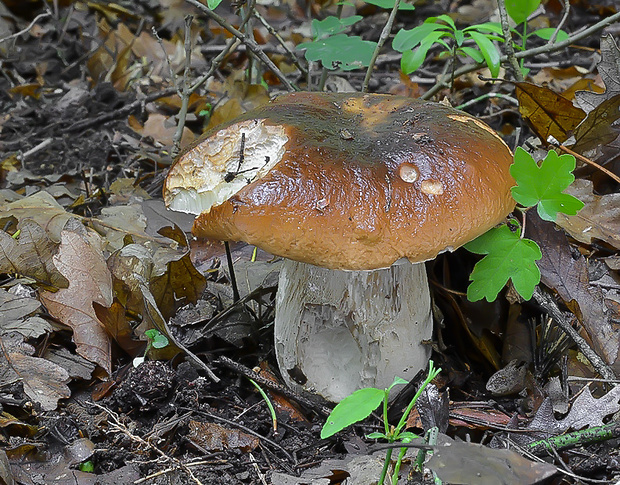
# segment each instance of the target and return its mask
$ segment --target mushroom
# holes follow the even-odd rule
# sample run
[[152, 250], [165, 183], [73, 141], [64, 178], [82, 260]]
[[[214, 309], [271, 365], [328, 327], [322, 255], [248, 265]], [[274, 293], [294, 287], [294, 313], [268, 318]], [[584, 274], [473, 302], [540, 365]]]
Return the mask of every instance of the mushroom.
[[192, 230], [196, 237], [248, 242], [284, 259], [276, 300], [275, 349], [282, 376], [289, 386], [318, 393], [335, 403], [361, 387], [387, 387], [396, 375], [409, 380], [427, 364], [431, 347], [424, 342], [432, 338], [432, 319], [429, 290], [423, 262], [466, 243], [501, 222], [515, 205], [509, 189], [515, 184], [508, 171], [513, 158], [508, 147], [494, 131], [474, 117], [441, 104], [395, 96], [372, 94], [340, 94], [304, 92], [284, 95], [209, 132], [180, 155], [167, 176], [163, 198], [170, 209], [198, 214]]

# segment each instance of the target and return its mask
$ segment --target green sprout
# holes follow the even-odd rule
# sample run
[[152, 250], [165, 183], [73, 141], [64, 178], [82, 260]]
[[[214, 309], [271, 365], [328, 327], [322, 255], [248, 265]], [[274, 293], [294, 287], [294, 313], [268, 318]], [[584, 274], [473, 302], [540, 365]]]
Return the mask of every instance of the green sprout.
[[447, 15], [427, 18], [424, 23], [410, 30], [401, 29], [395, 36], [392, 46], [396, 51], [404, 53], [401, 60], [401, 69], [405, 74], [409, 74], [417, 70], [423, 63], [430, 48], [436, 44], [443, 46], [452, 59], [452, 72], [456, 65], [455, 59], [459, 55], [469, 56], [479, 63], [485, 62], [489, 68], [493, 77], [498, 77], [500, 65], [500, 53], [492, 41], [494, 40], [503, 41], [501, 25], [489, 22], [470, 26], [459, 30], [452, 19]]
[[147, 355], [151, 348], [160, 349], [165, 347], [170, 344], [168, 338], [157, 329], [150, 329], [144, 332], [147, 339], [147, 345], [143, 355], [138, 357], [134, 358], [133, 363], [134, 367], [138, 367], [142, 363], [145, 361]]
[[[411, 432], [403, 431], [410, 413], [419, 397], [431, 381], [441, 372], [441, 368], [434, 369], [434, 363], [430, 359], [428, 375], [410, 402], [398, 423], [395, 427], [389, 425], [387, 414], [389, 397], [390, 392], [394, 386], [407, 384], [407, 380], [397, 377], [387, 389], [365, 388], [356, 391], [336, 405], [328, 417], [321, 431], [321, 438], [325, 439], [353, 424], [365, 419], [383, 403], [383, 410], [382, 415], [384, 427], [384, 432], [374, 432], [367, 435], [367, 439], [383, 439], [390, 443], [398, 442], [403, 443], [409, 443], [419, 436]], [[391, 460], [393, 448], [387, 450], [383, 468], [378, 485], [382, 485], [385, 480]], [[400, 451], [394, 469], [392, 483], [397, 484], [399, 470], [406, 450], [404, 446]]]

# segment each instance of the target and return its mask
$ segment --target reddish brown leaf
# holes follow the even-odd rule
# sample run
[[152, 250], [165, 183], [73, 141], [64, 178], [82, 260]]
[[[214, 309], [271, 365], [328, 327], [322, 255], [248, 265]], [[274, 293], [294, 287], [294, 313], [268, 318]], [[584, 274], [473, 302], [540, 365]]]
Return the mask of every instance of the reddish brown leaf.
[[571, 101], [545, 87], [541, 87], [527, 82], [516, 83], [516, 95], [519, 101], [519, 109], [521, 114], [529, 123], [533, 130], [544, 143], [550, 135], [562, 144], [570, 136], [572, 132], [585, 117], [585, 113], [581, 109], [574, 107]]
[[82, 225], [76, 221], [72, 228], [63, 230], [61, 236], [61, 244], [59, 252], [54, 258], [54, 262], [60, 273], [69, 280], [69, 287], [54, 293], [45, 291], [41, 293], [41, 299], [51, 314], [73, 329], [75, 341], [78, 353], [87, 359], [98, 364], [109, 374], [111, 370], [111, 341], [103, 325], [97, 317], [93, 305], [93, 301], [109, 308], [113, 301], [111, 276], [101, 250], [101, 239], [91, 232], [89, 236]]
[[189, 421], [189, 438], [196, 442], [207, 450], [218, 451], [238, 448], [245, 452], [253, 451], [259, 444], [259, 439], [253, 436], [235, 429], [230, 429], [214, 423], [206, 423], [194, 421]]
[[528, 213], [526, 235], [537, 242], [541, 248], [543, 257], [538, 263], [541, 273], [541, 281], [548, 287], [556, 290], [558, 294], [577, 316], [597, 354], [617, 372], [620, 371], [619, 351], [620, 347], [620, 329], [611, 321], [606, 312], [606, 308], [600, 288], [590, 287], [587, 263], [583, 256], [571, 253], [570, 246], [564, 233], [556, 229], [554, 224], [543, 221], [533, 212]]

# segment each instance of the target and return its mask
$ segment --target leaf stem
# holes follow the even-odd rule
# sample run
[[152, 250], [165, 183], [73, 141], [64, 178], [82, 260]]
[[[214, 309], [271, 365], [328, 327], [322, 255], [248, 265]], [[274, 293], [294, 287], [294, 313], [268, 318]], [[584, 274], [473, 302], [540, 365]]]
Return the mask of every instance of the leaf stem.
[[[620, 20], [620, 11], [598, 22], [590, 27], [570, 36], [566, 40], [551, 45], [547, 44], [542, 46], [514, 53], [516, 59], [528, 58], [543, 53], [549, 53], [558, 51], [601, 30], [605, 27]], [[445, 87], [447, 87], [445, 76], [442, 76], [434, 86], [421, 96], [422, 99], [428, 99]], [[486, 64], [480, 63], [467, 65], [459, 69], [453, 74], [457, 77], [481, 68]], [[500, 62], [506, 62], [509, 58], [505, 55], [500, 58]]]
[[400, 4], [400, 0], [395, 0], [394, 6], [382, 31], [376, 47], [374, 51], [367, 70], [363, 83], [361, 91], [366, 92], [368, 91], [369, 83], [376, 60], [391, 31], [394, 20]]

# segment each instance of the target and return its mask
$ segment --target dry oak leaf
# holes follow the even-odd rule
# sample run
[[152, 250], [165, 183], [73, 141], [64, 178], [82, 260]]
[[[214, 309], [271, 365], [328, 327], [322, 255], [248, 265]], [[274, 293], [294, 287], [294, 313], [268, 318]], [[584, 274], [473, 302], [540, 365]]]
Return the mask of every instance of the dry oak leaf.
[[540, 269], [542, 283], [556, 291], [582, 325], [583, 329], [595, 351], [616, 373], [620, 373], [620, 328], [613, 322], [612, 313], [608, 311], [600, 288], [590, 285], [587, 262], [583, 256], [571, 251], [566, 235], [553, 224], [540, 219], [536, 213], [529, 212], [526, 236], [537, 242], [541, 249], [542, 257], [537, 263]]
[[72, 219], [61, 233], [61, 243], [59, 252], [53, 259], [57, 268], [69, 281], [69, 287], [54, 293], [45, 291], [41, 293], [41, 300], [52, 315], [73, 329], [73, 337], [78, 353], [88, 360], [99, 365], [110, 375], [111, 369], [111, 340], [102, 324], [97, 317], [93, 305], [93, 301], [108, 308], [113, 303], [112, 279], [101, 249], [102, 243], [101, 239], [96, 233], [87, 233], [86, 229], [76, 220]]
[[9, 217], [14, 217], [19, 221], [26, 219], [30, 219], [34, 221], [43, 228], [52, 241], [59, 242], [62, 229], [68, 220], [74, 216], [66, 211], [50, 194], [44, 191], [40, 191], [30, 196], [15, 201], [0, 207], [0, 222]]
[[25, 394], [33, 401], [41, 404], [42, 410], [49, 411], [56, 409], [59, 399], [70, 397], [71, 393], [67, 385], [70, 379], [66, 370], [58, 365], [45, 359], [26, 355], [23, 351], [34, 351], [31, 347], [23, 343], [23, 337], [15, 333], [0, 335], [0, 388], [18, 381], [22, 383]]
[[573, 131], [586, 116], [585, 112], [579, 108], [574, 107], [571, 101], [545, 87], [538, 86], [525, 82], [515, 83], [516, 89], [516, 95], [519, 101], [519, 110], [524, 119], [528, 121], [533, 130], [543, 142], [547, 141], [549, 136], [553, 136], [558, 142], [562, 143], [569, 138]]
[[24, 219], [18, 224], [19, 235], [17, 239], [0, 230], [0, 273], [16, 274], [31, 278], [42, 284], [58, 287], [68, 287], [68, 282], [58, 271], [51, 260], [56, 251], [58, 245], [51, 241], [43, 229], [35, 221], [28, 219]]
[[565, 193], [572, 195], [586, 204], [576, 215], [570, 216], [558, 212], [556, 223], [564, 229], [574, 238], [580, 242], [590, 244], [594, 238], [605, 242], [620, 250], [620, 193], [614, 193], [600, 196], [593, 193], [593, 185], [590, 180], [578, 179], [568, 187]]
[[602, 58], [597, 67], [600, 76], [605, 85], [606, 89], [604, 93], [599, 93], [587, 91], [577, 91], [575, 94], [577, 105], [587, 113], [593, 110], [605, 101], [620, 93], [620, 50], [611, 34], [606, 34], [601, 37], [600, 45]]

